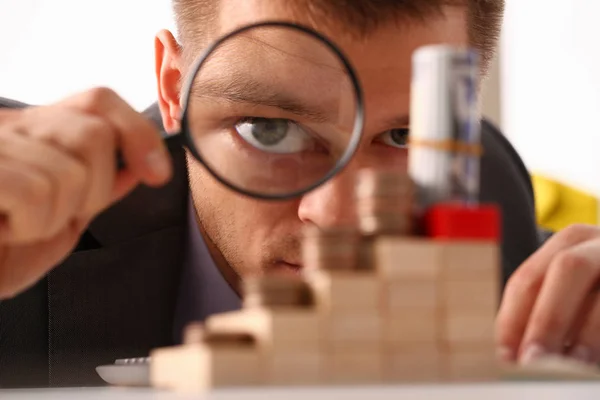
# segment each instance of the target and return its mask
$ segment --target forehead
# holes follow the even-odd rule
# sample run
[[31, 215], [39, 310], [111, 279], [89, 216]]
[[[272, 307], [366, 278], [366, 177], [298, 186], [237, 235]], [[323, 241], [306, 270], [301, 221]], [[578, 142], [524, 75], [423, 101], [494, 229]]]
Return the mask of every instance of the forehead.
[[[412, 60], [412, 54], [420, 47], [432, 44], [447, 44], [463, 46], [468, 44], [468, 20], [467, 9], [463, 7], [446, 7], [442, 13], [413, 23], [389, 21], [380, 24], [365, 35], [352, 34], [352, 27], [328, 23], [324, 23], [309, 12], [304, 13], [296, 3], [291, 9], [288, 3], [295, 0], [276, 1], [270, 0], [221, 0], [219, 12], [217, 16], [217, 34], [222, 35], [249, 24], [272, 20], [293, 22], [307, 26], [328, 37], [347, 57], [356, 72], [363, 90], [367, 114], [366, 131], [377, 131], [390, 128], [388, 121], [393, 121], [407, 116], [410, 105], [410, 83]], [[282, 47], [285, 47], [286, 39], [281, 39]]]
[[310, 27], [327, 36], [331, 39], [349, 55], [388, 55], [388, 57], [377, 57], [380, 65], [383, 58], [395, 59], [400, 54], [407, 53], [411, 54], [416, 48], [424, 45], [442, 43], [464, 45], [468, 42], [467, 25], [467, 9], [463, 7], [451, 6], [443, 8], [443, 13], [434, 15], [411, 23], [407, 20], [403, 21], [383, 21], [366, 34], [361, 36], [354, 34], [359, 28], [344, 25], [342, 17], [339, 23], [331, 23], [330, 19], [319, 18], [308, 6], [306, 12], [302, 12], [303, 2], [295, 0], [278, 1], [266, 0], [221, 0], [217, 18], [218, 34], [224, 34], [245, 25], [270, 20], [286, 21], [298, 23]]
[[410, 75], [412, 53], [421, 46], [440, 43], [466, 45], [468, 41], [466, 8], [460, 7], [447, 7], [442, 15], [436, 15], [414, 23], [397, 23], [393, 21], [385, 22], [361, 38], [350, 34], [352, 27], [324, 25], [308, 11], [303, 13], [297, 4], [291, 9], [288, 3], [293, 0], [280, 1], [264, 0], [222, 0], [217, 19], [218, 34], [224, 34], [245, 25], [268, 20], [281, 20], [295, 22], [308, 26], [325, 35], [335, 43], [346, 55], [357, 71], [359, 77], [366, 86], [383, 86], [388, 87], [392, 84], [390, 80], [400, 80], [407, 84], [406, 78]]

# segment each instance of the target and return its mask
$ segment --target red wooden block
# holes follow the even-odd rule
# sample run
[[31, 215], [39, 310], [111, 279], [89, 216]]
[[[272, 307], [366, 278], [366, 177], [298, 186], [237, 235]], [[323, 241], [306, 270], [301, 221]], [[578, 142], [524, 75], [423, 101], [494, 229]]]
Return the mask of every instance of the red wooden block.
[[499, 241], [501, 238], [501, 212], [498, 206], [491, 204], [483, 204], [470, 206], [451, 203], [440, 203], [430, 207], [425, 216], [425, 222], [426, 236], [438, 239], [455, 240], [490, 240]]

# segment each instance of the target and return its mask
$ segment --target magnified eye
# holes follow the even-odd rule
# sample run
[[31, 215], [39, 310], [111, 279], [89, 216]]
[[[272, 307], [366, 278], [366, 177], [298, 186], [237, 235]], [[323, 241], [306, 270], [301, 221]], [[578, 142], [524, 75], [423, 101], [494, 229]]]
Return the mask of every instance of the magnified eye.
[[296, 153], [306, 150], [311, 147], [314, 139], [296, 123], [286, 119], [252, 118], [246, 118], [235, 125], [235, 129], [246, 142], [260, 150], [275, 153]]
[[386, 144], [392, 146], [400, 148], [408, 148], [409, 132], [409, 128], [400, 128], [398, 129], [393, 129], [383, 133], [381, 136], [381, 141]]

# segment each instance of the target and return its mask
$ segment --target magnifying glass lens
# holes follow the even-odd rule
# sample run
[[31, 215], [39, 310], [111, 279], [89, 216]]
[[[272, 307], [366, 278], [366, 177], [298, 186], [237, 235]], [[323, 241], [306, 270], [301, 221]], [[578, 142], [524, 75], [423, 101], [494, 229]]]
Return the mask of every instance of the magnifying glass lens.
[[360, 98], [356, 81], [339, 54], [326, 42], [302, 30], [286, 26], [257, 26], [232, 35], [218, 43], [204, 58], [190, 83], [185, 117], [188, 137], [196, 156], [213, 175], [236, 190], [260, 196], [275, 197], [298, 193], [322, 182], [339, 167], [344, 159], [349, 159], [359, 140], [362, 117], [357, 111], [357, 102]]

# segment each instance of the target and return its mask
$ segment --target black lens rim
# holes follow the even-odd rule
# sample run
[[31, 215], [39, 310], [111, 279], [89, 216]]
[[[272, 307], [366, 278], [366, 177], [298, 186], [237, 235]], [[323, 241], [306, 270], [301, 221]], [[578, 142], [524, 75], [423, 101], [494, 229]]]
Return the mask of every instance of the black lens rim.
[[[356, 153], [361, 141], [365, 118], [364, 105], [364, 95], [357, 74], [346, 56], [330, 39], [310, 28], [296, 23], [281, 21], [266, 21], [243, 26], [221, 37], [204, 50], [194, 64], [192, 71], [187, 80], [183, 94], [183, 106], [181, 118], [181, 132], [186, 146], [192, 154], [215, 179], [226, 187], [242, 195], [261, 200], [289, 200], [300, 197], [324, 184], [344, 169]], [[356, 105], [355, 122], [351, 138], [347, 149], [332, 170], [315, 183], [303, 188], [289, 193], [273, 194], [268, 194], [257, 192], [240, 187], [230, 182], [215, 171], [204, 159], [196, 147], [191, 134], [188, 118], [191, 91], [196, 76], [210, 55], [227, 40], [234, 36], [253, 29], [262, 27], [278, 27], [294, 29], [313, 37], [321, 41], [338, 56], [347, 71], [354, 88]]]

